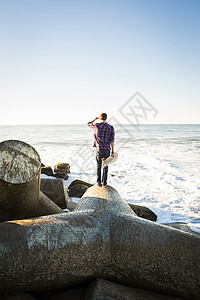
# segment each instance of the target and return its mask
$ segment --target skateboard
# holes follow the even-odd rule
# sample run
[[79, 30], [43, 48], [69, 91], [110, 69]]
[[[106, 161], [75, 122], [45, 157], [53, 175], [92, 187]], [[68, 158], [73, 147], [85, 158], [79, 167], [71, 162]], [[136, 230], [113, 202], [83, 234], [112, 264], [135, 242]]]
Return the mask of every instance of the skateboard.
[[106, 159], [102, 159], [103, 163], [103, 166], [104, 168], [110, 164], [115, 162], [116, 161], [118, 157], [118, 153], [115, 152], [113, 157], [112, 155], [111, 157], [111, 155]]

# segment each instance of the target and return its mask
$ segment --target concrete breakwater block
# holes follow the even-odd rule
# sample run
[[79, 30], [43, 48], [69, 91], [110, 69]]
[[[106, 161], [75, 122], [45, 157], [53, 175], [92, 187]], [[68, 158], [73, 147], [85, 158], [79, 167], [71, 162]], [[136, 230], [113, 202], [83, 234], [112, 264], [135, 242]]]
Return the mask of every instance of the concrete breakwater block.
[[191, 234], [196, 235], [200, 237], [200, 233], [194, 231], [190, 229], [191, 228], [187, 225], [189, 224], [183, 223], [178, 222], [176, 223], [171, 223], [163, 224], [169, 227], [171, 227], [182, 231], [187, 232]]
[[40, 191], [40, 175], [41, 163], [39, 155], [33, 147], [21, 141], [15, 140], [9, 140], [0, 143], [0, 221], [4, 221], [18, 219], [27, 218], [44, 215], [63, 212], [60, 208], [44, 195]]
[[123, 285], [118, 284], [104, 279], [99, 278], [92, 282], [82, 295], [81, 300], [104, 300], [108, 299], [123, 300], [173, 300], [181, 300], [181, 298], [160, 294], [151, 293], [151, 292], [138, 289]]
[[35, 219], [5, 222], [0, 224], [0, 292], [13, 291], [49, 291], [68, 288], [88, 283], [99, 277], [112, 281], [157, 293], [174, 295], [190, 299], [198, 299], [200, 292], [199, 278], [200, 270], [200, 238], [196, 236], [137, 217], [128, 205], [112, 187], [102, 188], [95, 186], [88, 189], [73, 212], [42, 217]]
[[68, 196], [66, 188], [64, 183], [62, 179], [54, 179], [50, 178], [46, 179], [47, 178], [41, 178], [41, 181], [40, 190], [57, 205], [61, 208], [64, 209], [67, 207], [68, 203]]

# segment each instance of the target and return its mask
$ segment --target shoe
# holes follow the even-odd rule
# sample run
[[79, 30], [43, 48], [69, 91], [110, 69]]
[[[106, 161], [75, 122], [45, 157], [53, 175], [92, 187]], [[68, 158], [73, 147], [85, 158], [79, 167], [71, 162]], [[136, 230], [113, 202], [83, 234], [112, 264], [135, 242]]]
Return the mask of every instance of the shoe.
[[102, 187], [102, 184], [100, 183], [95, 184], [99, 187]]
[[103, 187], [107, 187], [107, 184], [104, 185], [103, 183]]

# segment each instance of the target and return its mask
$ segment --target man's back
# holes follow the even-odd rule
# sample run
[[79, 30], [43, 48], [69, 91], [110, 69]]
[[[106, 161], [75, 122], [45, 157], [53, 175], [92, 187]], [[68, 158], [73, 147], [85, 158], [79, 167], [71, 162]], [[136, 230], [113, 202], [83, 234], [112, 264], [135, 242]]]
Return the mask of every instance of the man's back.
[[93, 123], [88, 124], [88, 126], [93, 128], [95, 132], [95, 145], [96, 147], [101, 149], [110, 150], [110, 144], [114, 142], [114, 127], [106, 122], [100, 122], [102, 123], [91, 124]]

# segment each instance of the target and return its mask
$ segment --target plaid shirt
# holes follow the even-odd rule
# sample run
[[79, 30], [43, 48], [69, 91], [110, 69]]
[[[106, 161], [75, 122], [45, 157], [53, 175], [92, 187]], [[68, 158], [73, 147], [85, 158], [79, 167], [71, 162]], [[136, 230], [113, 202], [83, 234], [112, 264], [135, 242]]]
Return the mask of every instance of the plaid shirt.
[[110, 144], [114, 142], [114, 134], [115, 136], [114, 128], [113, 126], [105, 122], [104, 124], [104, 122], [93, 124], [91, 121], [90, 123], [89, 121], [88, 126], [94, 130], [94, 147], [101, 149], [108, 150], [110, 150]]

